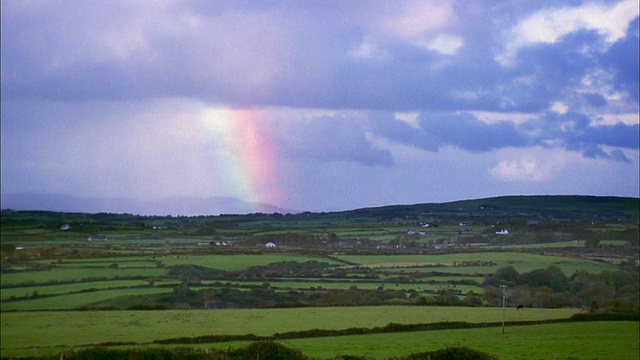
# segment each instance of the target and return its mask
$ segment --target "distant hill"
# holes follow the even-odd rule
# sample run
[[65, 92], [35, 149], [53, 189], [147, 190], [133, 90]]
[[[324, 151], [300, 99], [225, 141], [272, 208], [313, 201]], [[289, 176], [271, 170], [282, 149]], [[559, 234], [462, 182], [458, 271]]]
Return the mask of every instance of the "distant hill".
[[406, 205], [396, 205], [358, 209], [346, 212], [350, 216], [387, 218], [415, 215], [427, 216], [432, 213], [441, 216], [448, 214], [458, 217], [466, 215], [471, 218], [477, 218], [486, 215], [494, 215], [498, 214], [510, 217], [526, 216], [536, 218], [554, 217], [555, 218], [622, 217], [630, 219], [637, 219], [640, 215], [640, 199], [624, 197], [609, 197], [570, 195], [556, 195], [552, 196], [506, 196], [441, 203], [433, 203]]
[[128, 198], [102, 198], [78, 197], [52, 193], [43, 194], [29, 193], [12, 193], [1, 195], [1, 208], [19, 211], [24, 210], [35, 210], [61, 212], [102, 213], [124, 213], [146, 215], [183, 215], [187, 216], [200, 215], [238, 214], [261, 212], [266, 213], [296, 213], [296, 210], [282, 208], [268, 204], [250, 203], [236, 198], [228, 197], [195, 198], [189, 197], [172, 197], [159, 200], [141, 201]]
[[[486, 217], [507, 219], [511, 218], [552, 219], [596, 219], [600, 217], [618, 217], [637, 221], [640, 215], [640, 203], [638, 198], [584, 196], [574, 196], [506, 196], [439, 203], [429, 203], [402, 205], [392, 205], [326, 213], [317, 213], [305, 212], [301, 214], [320, 216], [336, 216], [352, 218], [365, 218], [369, 221], [386, 221], [394, 219], [427, 219], [431, 218], [443, 220], [464, 219], [477, 222]], [[1, 208], [22, 211], [30, 210], [75, 213], [97, 213], [186, 216], [205, 215], [265, 213], [296, 214], [301, 212], [294, 210], [281, 208], [266, 204], [249, 203], [236, 198], [226, 197], [212, 197], [207, 199], [184, 197], [175, 197], [151, 201], [138, 201], [126, 198], [92, 198], [76, 197], [58, 194], [23, 194], [2, 194]]]

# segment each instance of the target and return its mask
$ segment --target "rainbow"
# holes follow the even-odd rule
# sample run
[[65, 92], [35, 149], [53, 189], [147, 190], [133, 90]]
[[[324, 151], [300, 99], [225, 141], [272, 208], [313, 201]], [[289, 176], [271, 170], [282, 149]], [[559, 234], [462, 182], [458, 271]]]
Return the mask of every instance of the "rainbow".
[[[266, 126], [267, 121], [265, 113], [258, 110], [248, 109], [213, 108], [207, 107], [203, 112], [201, 117], [206, 132], [213, 140], [214, 152], [219, 161], [215, 170], [228, 191], [245, 201], [255, 203], [281, 204], [282, 197], [277, 181], [277, 176], [279, 172], [275, 145]], [[247, 211], [259, 211], [255, 207]]]

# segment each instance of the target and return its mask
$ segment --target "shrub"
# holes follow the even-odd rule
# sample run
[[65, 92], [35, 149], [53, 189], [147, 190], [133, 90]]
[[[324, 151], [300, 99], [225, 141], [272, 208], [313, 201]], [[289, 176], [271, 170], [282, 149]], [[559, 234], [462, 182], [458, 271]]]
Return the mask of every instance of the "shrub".
[[227, 358], [233, 360], [252, 360], [256, 359], [265, 360], [306, 360], [307, 357], [297, 350], [289, 348], [281, 344], [270, 341], [258, 341], [260, 342], [255, 342], [244, 348], [230, 351]]
[[475, 350], [465, 347], [448, 347], [440, 350], [429, 352], [413, 354], [407, 356], [401, 359], [404, 360], [420, 360], [424, 359], [435, 360], [497, 360], [497, 357]]

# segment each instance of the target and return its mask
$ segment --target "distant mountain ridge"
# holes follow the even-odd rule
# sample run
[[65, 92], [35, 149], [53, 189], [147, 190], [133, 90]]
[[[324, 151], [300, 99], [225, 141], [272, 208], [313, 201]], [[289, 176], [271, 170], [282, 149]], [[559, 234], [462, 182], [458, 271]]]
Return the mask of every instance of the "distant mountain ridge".
[[8, 193], [2, 195], [0, 200], [1, 208], [19, 211], [24, 210], [36, 210], [62, 212], [100, 213], [125, 213], [145, 215], [170, 215], [175, 216], [182, 215], [186, 216], [205, 215], [260, 213], [296, 213], [300, 211], [282, 208], [268, 204], [246, 202], [240, 199], [231, 197], [220, 197], [198, 198], [178, 196], [155, 200], [136, 200], [128, 198], [110, 198], [78, 197], [55, 193]]

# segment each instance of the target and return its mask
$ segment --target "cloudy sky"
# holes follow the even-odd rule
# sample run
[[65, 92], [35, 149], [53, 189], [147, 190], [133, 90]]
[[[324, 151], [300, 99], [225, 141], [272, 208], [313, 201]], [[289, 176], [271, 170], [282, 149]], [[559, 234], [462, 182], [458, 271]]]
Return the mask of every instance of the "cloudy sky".
[[36, 192], [98, 197], [123, 197], [145, 200], [182, 196], [202, 198], [227, 196], [299, 210], [324, 211], [393, 204], [449, 201], [493, 196], [525, 194], [576, 194], [638, 197], [639, 141], [638, 0], [593, 1], [566, 0], [388, 1], [137, 1], [102, 0], [82, 1], [7, 1], [1, 1], [1, 184], [3, 193]]

